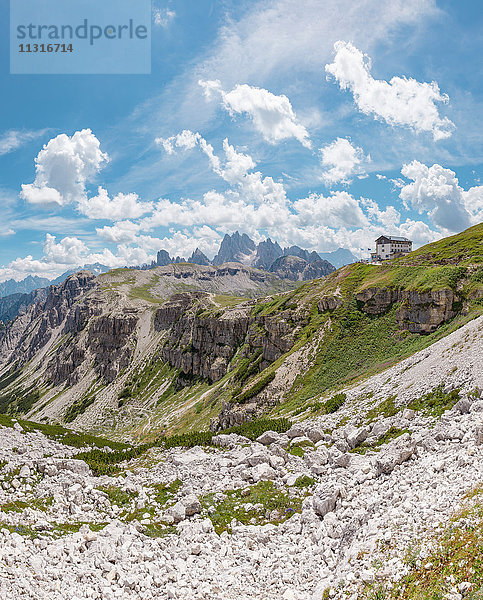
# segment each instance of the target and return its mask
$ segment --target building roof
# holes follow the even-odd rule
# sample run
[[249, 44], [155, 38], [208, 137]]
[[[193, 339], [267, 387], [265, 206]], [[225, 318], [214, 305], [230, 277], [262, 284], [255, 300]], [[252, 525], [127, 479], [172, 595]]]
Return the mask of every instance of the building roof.
[[392, 236], [385, 235], [381, 236], [376, 240], [376, 242], [383, 238], [387, 239], [391, 241], [397, 241], [410, 242], [412, 241], [407, 238], [403, 237]]

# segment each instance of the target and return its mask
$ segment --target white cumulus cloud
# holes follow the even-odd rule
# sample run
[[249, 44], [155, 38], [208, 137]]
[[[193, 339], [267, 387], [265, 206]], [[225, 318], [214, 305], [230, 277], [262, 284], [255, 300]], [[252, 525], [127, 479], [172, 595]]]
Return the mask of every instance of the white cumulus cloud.
[[400, 192], [401, 199], [420, 213], [428, 213], [434, 224], [439, 227], [448, 231], [460, 231], [480, 221], [483, 216], [483, 186], [473, 187], [466, 191], [461, 187], [454, 171], [444, 168], [440, 164], [435, 164], [429, 167], [415, 160], [410, 163], [404, 165], [401, 171], [402, 175], [413, 181], [402, 186]]
[[256, 165], [255, 161], [249, 155], [238, 152], [229, 144], [227, 138], [223, 142], [223, 148], [225, 155], [224, 162], [215, 154], [212, 146], [197, 132], [195, 133], [185, 129], [179, 134], [166, 138], [156, 138], [156, 144], [163, 146], [168, 154], [175, 154], [176, 148], [185, 149], [191, 149], [198, 145], [204, 154], [208, 157], [211, 169], [229, 184], [236, 187], [238, 195], [248, 200], [258, 203], [273, 203], [284, 204], [286, 200], [286, 194], [283, 184], [276, 182], [270, 177], [263, 177], [261, 172], [250, 172]]
[[335, 52], [334, 62], [325, 66], [326, 71], [336, 79], [341, 89], [348, 89], [353, 93], [354, 99], [360, 111], [367, 115], [373, 114], [376, 119], [382, 120], [391, 125], [408, 126], [417, 132], [431, 132], [435, 140], [445, 139], [451, 136], [454, 125], [447, 117], [440, 118], [437, 103], [448, 103], [448, 96], [441, 93], [437, 82], [422, 83], [412, 78], [394, 76], [388, 81], [374, 79], [371, 73], [371, 63], [370, 58], [349, 42], [339, 41], [334, 44]]
[[102, 228], [96, 228], [97, 235], [108, 242], [118, 244], [135, 242], [137, 233], [139, 232], [140, 226], [128, 220], [116, 223], [112, 226], [106, 226]]
[[223, 90], [219, 81], [206, 81], [200, 80], [199, 84], [204, 88], [206, 98], [211, 98], [213, 94], [217, 92], [221, 95], [223, 107], [232, 115], [245, 113], [251, 118], [255, 127], [262, 135], [265, 140], [273, 144], [291, 138], [295, 138], [304, 146], [308, 148], [312, 147], [308, 131], [298, 120], [288, 97], [284, 95], [276, 95], [265, 89], [244, 84], [235, 86], [231, 91], [227, 92]]
[[335, 141], [320, 149], [321, 155], [321, 162], [324, 169], [322, 176], [323, 181], [328, 185], [339, 182], [347, 184], [350, 183], [350, 178], [357, 175], [362, 177], [365, 173], [364, 164], [371, 161], [370, 157], [366, 157], [362, 148], [353, 145], [348, 139], [338, 137]]
[[306, 198], [298, 200], [293, 203], [293, 207], [297, 215], [299, 224], [305, 226], [316, 223], [334, 228], [345, 227], [363, 227], [369, 224], [367, 217], [364, 214], [358, 201], [350, 194], [344, 191], [336, 191], [326, 197], [320, 194], [311, 194]]
[[58, 244], [56, 241], [56, 237], [50, 234], [46, 234], [46, 239], [44, 245], [44, 257], [47, 262], [63, 265], [78, 265], [82, 263], [88, 251], [88, 249], [82, 241], [75, 237], [65, 237]]
[[98, 195], [90, 198], [85, 197], [81, 199], [78, 205], [78, 210], [90, 219], [102, 219], [116, 221], [123, 219], [136, 219], [153, 210], [153, 202], [140, 202], [138, 195], [134, 193], [128, 194], [119, 193], [111, 199], [107, 191], [102, 186], [98, 188]]
[[78, 202], [85, 198], [85, 187], [109, 159], [108, 155], [102, 152], [100, 148], [100, 143], [90, 129], [75, 132], [71, 137], [64, 134], [59, 135], [48, 142], [39, 153], [36, 159], [36, 176], [34, 184], [22, 184], [21, 197], [30, 203], [40, 205], [56, 205], [63, 206], [72, 202]]
[[210, 144], [203, 138], [199, 132], [194, 132], [190, 130], [183, 130], [182, 132], [173, 136], [166, 138], [157, 137], [154, 142], [159, 146], [162, 146], [168, 155], [172, 155], [175, 154], [177, 149], [185, 150], [189, 150], [194, 148], [198, 145], [204, 153], [208, 156], [211, 165], [214, 170], [219, 169], [220, 165], [218, 157], [214, 154], [214, 150], [211, 144]]

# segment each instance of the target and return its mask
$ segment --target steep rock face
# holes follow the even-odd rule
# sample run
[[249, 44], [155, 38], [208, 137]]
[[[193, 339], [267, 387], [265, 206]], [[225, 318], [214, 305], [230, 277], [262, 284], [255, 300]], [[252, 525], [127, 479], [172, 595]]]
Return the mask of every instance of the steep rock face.
[[47, 379], [47, 383], [57, 385], [64, 383], [75, 385], [89, 369], [93, 368], [97, 376], [108, 383], [114, 380], [131, 361], [134, 346], [131, 342], [138, 322], [138, 314], [125, 310], [103, 314], [106, 308], [104, 299], [95, 294], [88, 294], [96, 286], [96, 279], [90, 272], [81, 272], [69, 277], [62, 285], [50, 287], [46, 301], [35, 303], [28, 308], [25, 314], [16, 319], [6, 331], [0, 345], [0, 355], [3, 364], [16, 363], [17, 367], [22, 367], [35, 357], [43, 354], [49, 343], [56, 344], [56, 351], [48, 353], [39, 363], [39, 372], [45, 369], [43, 377]]
[[302, 274], [309, 263], [303, 258], [296, 256], [283, 256], [276, 259], [270, 267], [270, 271], [279, 277], [288, 279], [294, 281], [298, 281], [302, 280]]
[[66, 323], [65, 332], [70, 334], [70, 340], [61, 345], [48, 364], [47, 370], [53, 383], [57, 385], [63, 383], [74, 385], [79, 382], [83, 375], [92, 367], [97, 377], [107, 383], [114, 381], [121, 371], [129, 365], [133, 355], [135, 344], [134, 334], [139, 320], [137, 313], [102, 314], [92, 306], [81, 305], [77, 307]]
[[241, 309], [228, 309], [219, 315], [202, 309], [206, 307], [202, 302], [207, 294], [177, 294], [155, 313], [154, 326], [159, 330], [165, 329], [169, 331], [166, 341], [161, 351], [161, 358], [175, 368], [180, 369], [186, 374], [211, 380], [217, 381], [226, 374], [229, 363], [247, 334], [249, 322], [249, 308]]
[[[79, 298], [95, 285], [95, 277], [91, 273], [83, 271], [72, 276], [59, 286], [51, 286], [45, 302], [38, 302], [29, 306], [25, 314], [15, 320], [5, 333], [0, 344], [0, 359], [1, 363], [17, 360], [19, 367], [32, 359], [39, 350], [45, 346], [51, 337], [54, 329], [60, 326], [68, 316], [71, 311], [76, 312], [75, 304]], [[67, 320], [68, 324], [77, 323], [74, 315], [71, 320]], [[70, 328], [66, 328], [63, 333], [68, 333]], [[85, 315], [85, 319], [89, 318], [91, 314]]]
[[255, 259], [253, 265], [258, 268], [266, 270], [269, 270], [274, 261], [281, 256], [283, 252], [281, 248], [278, 243], [275, 243], [268, 239], [259, 244], [257, 248], [256, 258]]
[[192, 253], [192, 254], [188, 261], [190, 263], [207, 266], [211, 264], [211, 263], [207, 256], [198, 248]]
[[291, 312], [272, 316], [251, 315], [251, 308], [249, 304], [213, 313], [213, 306], [207, 311], [206, 294], [186, 294], [177, 295], [155, 312], [154, 325], [157, 330], [168, 330], [168, 336], [159, 356], [173, 367], [182, 370], [185, 374], [217, 381], [227, 373], [230, 362], [242, 344], [246, 345], [244, 355], [248, 356], [258, 350], [262, 351], [261, 369], [269, 365], [289, 350], [294, 344], [299, 328]]
[[1, 298], [0, 299], [0, 321], [6, 323], [15, 319], [20, 314], [24, 314], [29, 306], [34, 303], [44, 301], [46, 300], [48, 293], [48, 289], [44, 288], [40, 288], [28, 293], [18, 293]]
[[263, 316], [258, 315], [253, 318], [249, 332], [246, 340], [249, 346], [251, 352], [262, 349], [262, 362], [261, 367], [264, 368], [276, 360], [285, 353], [289, 351], [295, 342], [299, 329], [299, 325], [303, 323], [303, 319], [297, 323], [297, 313], [290, 311], [286, 311], [277, 315]]
[[386, 288], [369, 288], [357, 294], [355, 299], [362, 304], [362, 310], [368, 314], [379, 315], [387, 311], [393, 304], [402, 303], [396, 313], [396, 318], [400, 327], [414, 333], [430, 333], [442, 324], [452, 318], [455, 314], [454, 305], [459, 299], [453, 290], [449, 289], [422, 292], [415, 290], [402, 290]]
[[94, 367], [99, 374], [108, 383], [114, 380], [121, 370], [128, 366], [134, 349], [129, 344], [130, 339], [136, 328], [138, 321], [138, 317], [134, 315], [104, 315], [93, 320], [88, 332], [88, 345], [91, 350], [94, 357]]
[[242, 262], [255, 252], [256, 248], [255, 243], [245, 234], [240, 235], [237, 231], [230, 237], [227, 233], [223, 239], [218, 253], [213, 260], [213, 265], [220, 265], [226, 262]]
[[334, 310], [339, 307], [342, 303], [342, 298], [333, 296], [324, 296], [318, 300], [317, 305], [319, 311], [322, 312]]
[[414, 333], [428, 333], [434, 331], [443, 323], [449, 320], [456, 314], [453, 308], [455, 302], [459, 301], [453, 290], [438, 290], [440, 291], [424, 292], [424, 293], [413, 291], [406, 292], [403, 296], [402, 303], [396, 314], [400, 327]]
[[254, 403], [241, 407], [230, 402], [222, 404], [222, 409], [216, 419], [212, 419], [210, 425], [210, 430], [214, 432], [228, 429], [232, 427], [238, 426], [257, 417], [257, 405]]
[[314, 260], [307, 265], [302, 274], [302, 279], [305, 281], [316, 279], [324, 277], [328, 275], [336, 270], [334, 266], [325, 260], [320, 259], [318, 260]]
[[166, 266], [172, 263], [172, 260], [169, 254], [166, 250], [159, 250], [157, 254], [156, 265], [159, 266]]
[[282, 279], [288, 279], [294, 281], [305, 281], [324, 277], [335, 271], [335, 268], [329, 263], [320, 259], [314, 260], [309, 263], [306, 259], [296, 256], [289, 255], [280, 257], [274, 262], [270, 268], [270, 272], [275, 274]]

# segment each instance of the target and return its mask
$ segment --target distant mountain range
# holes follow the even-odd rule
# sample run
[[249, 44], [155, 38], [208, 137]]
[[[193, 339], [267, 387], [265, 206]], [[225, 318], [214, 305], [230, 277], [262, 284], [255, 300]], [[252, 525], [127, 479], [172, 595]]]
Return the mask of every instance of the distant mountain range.
[[[355, 262], [357, 259], [349, 250], [341, 248], [333, 252], [325, 253], [310, 252], [297, 246], [282, 248], [278, 243], [268, 239], [257, 244], [247, 235], [236, 232], [231, 235], [226, 234], [222, 241], [218, 252], [212, 262], [198, 247], [189, 258], [179, 257], [171, 257], [166, 250], [160, 250], [157, 255], [157, 260], [145, 268], [187, 262], [202, 265], [213, 265], [218, 266], [227, 262], [237, 262], [267, 271], [276, 272], [280, 266], [280, 261], [275, 268], [275, 262], [284, 257], [297, 257], [303, 261], [291, 262], [292, 269], [296, 263], [299, 269], [306, 269], [307, 265], [313, 265], [310, 273], [316, 273], [315, 277], [320, 277], [329, 274], [322, 269], [327, 266], [319, 263], [327, 263], [336, 268]], [[324, 271], [319, 274], [318, 266]]]
[[88, 270], [97, 275], [107, 272], [111, 269], [98, 263], [88, 265], [80, 266], [67, 271], [58, 277], [52, 280], [42, 277], [28, 275], [23, 281], [16, 281], [12, 279], [0, 283], [0, 298], [18, 294], [28, 295], [32, 292], [41, 288], [45, 288], [51, 285], [57, 285], [64, 282], [69, 276], [81, 270]]
[[[172, 258], [166, 250], [160, 250], [155, 261], [150, 264], [132, 268], [147, 270], [154, 267], [182, 263], [191, 263], [204, 266], [218, 266], [224, 263], [236, 262], [272, 273], [283, 279], [293, 281], [304, 281], [324, 277], [340, 267], [356, 261], [356, 257], [347, 249], [340, 248], [334, 252], [324, 253], [310, 252], [295, 245], [283, 249], [278, 243], [268, 239], [257, 244], [247, 235], [236, 232], [231, 235], [225, 234], [215, 257], [211, 261], [198, 247], [187, 259], [179, 256]], [[71, 275], [81, 270], [88, 270], [97, 275], [108, 272], [110, 268], [99, 263], [95, 263], [77, 267], [69, 270], [53, 280], [37, 276], [29, 276], [21, 281], [10, 280], [0, 283], [0, 323], [9, 321], [19, 314], [28, 306], [42, 296], [41, 291], [51, 285], [60, 285]]]

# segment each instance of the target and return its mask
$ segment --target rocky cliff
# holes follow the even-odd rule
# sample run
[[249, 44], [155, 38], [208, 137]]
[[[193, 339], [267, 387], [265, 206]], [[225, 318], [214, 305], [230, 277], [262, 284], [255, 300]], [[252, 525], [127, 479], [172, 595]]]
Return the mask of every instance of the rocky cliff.
[[368, 314], [377, 315], [384, 314], [393, 304], [400, 303], [395, 317], [401, 329], [416, 333], [429, 333], [434, 331], [443, 323], [451, 319], [461, 308], [461, 299], [454, 290], [450, 289], [431, 291], [405, 290], [382, 288], [369, 288], [357, 294], [355, 299], [362, 304], [362, 310]]
[[40, 288], [28, 293], [17, 293], [0, 298], [0, 322], [7, 323], [13, 320], [19, 315], [24, 313], [30, 305], [36, 302], [41, 301], [46, 299], [48, 292], [48, 288]]

